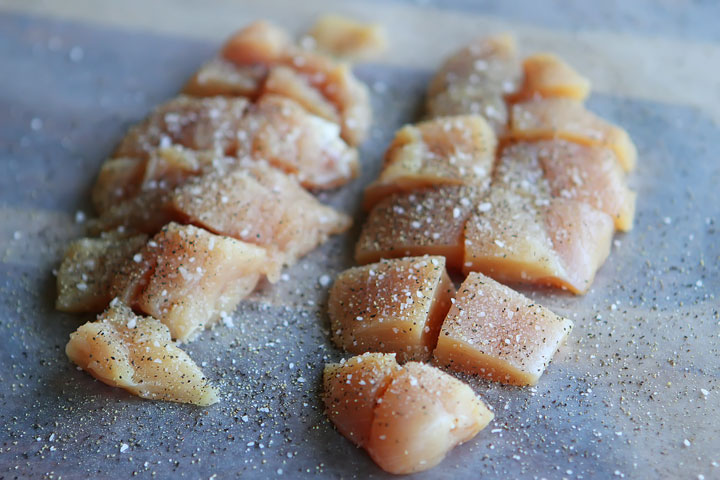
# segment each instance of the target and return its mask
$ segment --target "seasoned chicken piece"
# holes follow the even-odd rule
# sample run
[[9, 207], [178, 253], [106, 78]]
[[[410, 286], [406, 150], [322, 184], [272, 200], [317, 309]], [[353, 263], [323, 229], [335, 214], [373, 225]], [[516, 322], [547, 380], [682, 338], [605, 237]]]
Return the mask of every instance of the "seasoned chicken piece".
[[207, 62], [193, 75], [183, 89], [184, 94], [198, 97], [231, 96], [247, 97], [253, 100], [257, 97], [267, 76], [267, 69], [262, 65], [251, 65], [240, 67], [226, 59], [219, 57]]
[[327, 416], [335, 425], [338, 431], [359, 447], [366, 446], [369, 437], [375, 409], [378, 400], [394, 377], [401, 369], [397, 362], [395, 353], [366, 353], [338, 363], [328, 364], [324, 367], [323, 381], [323, 392], [322, 396]]
[[238, 133], [240, 129], [240, 121], [247, 111], [249, 103], [245, 98], [230, 98], [220, 97], [196, 98], [185, 96], [179, 96], [159, 106], [143, 121], [135, 126], [131, 127], [115, 152], [115, 157], [146, 158], [157, 148], [175, 144], [195, 150], [210, 150], [229, 155], [234, 154], [238, 147]]
[[607, 148], [613, 151], [624, 170], [629, 171], [634, 168], [637, 160], [637, 151], [635, 146], [626, 131], [619, 127], [611, 124], [585, 109], [582, 103], [569, 98], [541, 98], [513, 105], [511, 117], [509, 136], [514, 139], [531, 141], [557, 138], [591, 146], [599, 146]]
[[387, 41], [384, 29], [379, 24], [368, 24], [335, 14], [327, 14], [320, 17], [311, 28], [308, 33], [314, 44], [315, 48], [321, 52], [338, 57], [350, 59], [366, 59], [375, 58], [387, 48]]
[[[352, 73], [347, 65], [333, 60], [316, 52], [302, 49], [293, 44], [285, 32], [267, 22], [259, 21], [251, 24], [231, 37], [221, 51], [220, 60], [214, 60], [202, 67], [185, 87], [184, 93], [199, 96], [211, 94], [233, 95], [238, 94], [252, 98], [258, 98], [268, 94], [280, 94], [296, 101], [311, 112], [332, 121], [337, 120], [343, 139], [351, 145], [358, 145], [366, 137], [371, 120], [369, 96], [367, 89]], [[287, 69], [292, 70], [296, 75], [290, 76]], [[273, 71], [279, 68], [285, 69], [280, 73]]]
[[494, 381], [515, 385], [535, 385], [561, 344], [572, 329], [572, 322], [555, 314], [519, 293], [479, 273], [470, 273], [459, 289], [454, 303], [443, 324], [436, 349], [433, 354], [435, 363], [455, 370], [479, 375]]
[[537, 97], [563, 97], [583, 101], [590, 92], [590, 81], [581, 75], [569, 65], [557, 56], [547, 53], [539, 53], [527, 57], [523, 62], [524, 79], [521, 87], [517, 93], [513, 95], [512, 101], [528, 100]]
[[493, 188], [487, 196], [480, 201], [465, 225], [464, 272], [478, 271], [502, 281], [546, 285], [566, 289], [576, 294], [587, 293], [596, 273], [609, 254], [611, 240], [614, 229], [613, 220], [606, 214], [584, 203], [561, 198], [549, 199], [524, 195], [500, 188]]
[[114, 206], [143, 192], [155, 190], [167, 191], [185, 182], [189, 177], [213, 170], [216, 163], [223, 161], [227, 163], [229, 159], [216, 155], [209, 151], [201, 152], [191, 150], [176, 145], [169, 147], [156, 149], [145, 158], [114, 158], [106, 160], [102, 166], [97, 180], [92, 191], [92, 200], [97, 211], [102, 214]]
[[135, 310], [157, 318], [168, 327], [173, 338], [184, 342], [193, 338], [205, 328], [210, 327], [224, 315], [232, 312], [240, 301], [250, 293], [268, 269], [265, 249], [227, 237], [218, 236], [193, 226], [182, 226], [171, 222], [149, 241], [133, 258], [128, 260], [114, 280], [113, 293], [123, 302]]
[[440, 325], [450, 306], [450, 300], [454, 293], [454, 287], [446, 271], [444, 257], [425, 256], [397, 259], [349, 269], [339, 275], [330, 291], [328, 302], [333, 342], [339, 347], [354, 354], [369, 351], [391, 353], [396, 353], [401, 361], [414, 360], [427, 360], [435, 346]]
[[142, 398], [195, 404], [202, 406], [212, 405], [218, 401], [218, 391], [212, 386], [193, 360], [172, 342], [168, 328], [154, 318], [136, 316], [128, 307], [119, 302], [115, 302], [95, 321], [84, 324], [71, 334], [65, 352], [73, 362], [99, 380], [109, 385], [122, 388]]
[[507, 34], [477, 39], [448, 58], [430, 83], [427, 95], [427, 109], [429, 117], [447, 116], [464, 114], [483, 115], [498, 135], [504, 134], [508, 124], [508, 113], [504, 96], [516, 92], [521, 78], [521, 65], [517, 57], [515, 41], [513, 37]]
[[432, 468], [441, 462], [452, 448], [471, 439], [493, 419], [494, 415], [468, 385], [432, 366], [415, 362], [405, 364], [385, 391], [377, 405], [366, 448], [373, 460], [385, 471], [396, 474], [405, 474], [423, 471]]
[[385, 471], [396, 474], [405, 474], [426, 470], [438, 464], [452, 448], [471, 439], [493, 419], [494, 415], [469, 386], [436, 368], [418, 362], [409, 362], [400, 368], [392, 354], [371, 354], [367, 353], [338, 364], [330, 364], [325, 367], [323, 396], [328, 416], [340, 432], [357, 445], [365, 448], [376, 463]]
[[[346, 215], [320, 203], [315, 197], [307, 192], [292, 178], [260, 162], [255, 162], [226, 174], [214, 174], [194, 179], [173, 193], [169, 205], [175, 217], [217, 233], [262, 246], [268, 250], [271, 262], [278, 262], [277, 267], [294, 264], [297, 260], [327, 240], [329, 236], [347, 231], [351, 224], [351, 219]], [[269, 268], [270, 279], [274, 281], [279, 273]]]
[[521, 142], [508, 146], [503, 150], [494, 173], [493, 188], [503, 188], [541, 198], [551, 196], [576, 200], [586, 203], [611, 216], [617, 229], [628, 232], [632, 227], [635, 209], [636, 193], [628, 189], [626, 177], [613, 152], [602, 147], [586, 146], [562, 140], [550, 140], [537, 142]]
[[321, 189], [334, 188], [342, 185], [356, 177], [359, 169], [357, 151], [347, 146], [340, 138], [338, 127], [334, 124], [314, 115], [310, 115], [295, 102], [279, 96], [266, 96], [251, 107], [251, 111], [242, 121], [238, 134], [240, 141], [237, 156], [247, 155], [257, 159], [264, 159], [274, 166], [297, 177], [303, 187]]
[[[197, 98], [181, 96], [157, 108], [145, 121], [131, 129], [116, 152], [116, 156], [146, 159], [159, 147], [169, 146], [173, 143], [194, 150], [210, 150], [219, 156], [225, 155], [266, 160], [275, 166], [298, 177], [305, 187], [322, 189], [338, 187], [358, 175], [357, 151], [341, 141], [337, 126], [307, 112], [295, 102], [283, 97], [268, 95], [249, 107], [245, 99], [227, 99], [223, 97]], [[104, 191], [105, 185], [112, 186], [112, 179], [120, 176], [112, 170], [101, 178], [96, 190]]]
[[378, 179], [365, 189], [364, 206], [368, 210], [386, 196], [396, 192], [415, 191], [425, 187], [449, 185], [463, 185], [487, 188], [495, 159], [497, 139], [492, 129], [482, 116], [468, 116], [443, 117], [413, 125], [406, 126], [399, 130], [386, 153], [383, 169]]
[[169, 222], [187, 223], [199, 226], [215, 233], [258, 245], [267, 250], [268, 274], [271, 281], [276, 281], [283, 265], [290, 265], [325, 241], [331, 235], [345, 232], [351, 226], [351, 219], [346, 215], [324, 205], [301, 187], [295, 179], [261, 161], [238, 161], [228, 167], [220, 167], [211, 173], [190, 178], [182, 185], [169, 192], [149, 191], [111, 208], [90, 225], [94, 232], [123, 227], [128, 230], [153, 234]]
[[474, 188], [451, 186], [445, 186], [409, 193], [401, 193], [390, 195], [379, 202], [370, 212], [362, 228], [355, 250], [356, 263], [365, 264], [378, 261], [382, 258], [393, 258], [407, 256], [440, 255], [445, 257], [449, 268], [461, 270], [463, 262], [463, 229], [466, 221], [481, 192]]
[[111, 287], [113, 279], [127, 259], [133, 256], [147, 241], [147, 235], [129, 235], [116, 232], [103, 233], [99, 238], [83, 238], [76, 240], [69, 245], [57, 274], [57, 286], [58, 296], [56, 300], [56, 308], [61, 311], [72, 312], [101, 312], [112, 299]]

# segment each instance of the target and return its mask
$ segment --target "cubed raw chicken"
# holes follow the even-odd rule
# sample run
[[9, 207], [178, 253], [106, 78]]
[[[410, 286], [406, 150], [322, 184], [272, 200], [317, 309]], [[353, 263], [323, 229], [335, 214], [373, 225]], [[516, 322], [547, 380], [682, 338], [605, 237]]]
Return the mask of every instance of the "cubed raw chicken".
[[[219, 60], [213, 60], [201, 68], [186, 86], [183, 93], [196, 96], [217, 95], [242, 95], [257, 99], [269, 93], [282, 95], [297, 101], [311, 112], [331, 120], [337, 119], [344, 140], [353, 145], [359, 144], [366, 137], [371, 120], [371, 110], [367, 88], [354, 76], [348, 66], [319, 53], [297, 47], [283, 30], [267, 22], [257, 21], [232, 36], [222, 49]], [[297, 76], [291, 77], [285, 72], [278, 75], [273, 71], [277, 68], [291, 69]], [[267, 79], [273, 79], [268, 86]], [[318, 93], [311, 93], [308, 89], [314, 90]], [[333, 113], [329, 113], [330, 105]]]
[[429, 117], [447, 116], [468, 114], [483, 115], [499, 136], [505, 133], [508, 121], [508, 112], [504, 96], [514, 93], [518, 88], [521, 78], [521, 65], [517, 56], [514, 38], [507, 34], [493, 36], [477, 39], [448, 58], [432, 80], [428, 90], [427, 112]]
[[422, 363], [410, 362], [401, 367], [397, 366], [393, 354], [366, 354], [341, 363], [326, 366], [324, 377], [324, 397], [327, 414], [341, 433], [366, 450], [381, 469], [394, 474], [405, 474], [424, 471], [440, 463], [452, 448], [471, 439], [493, 419], [494, 415], [469, 386], [436, 368]]
[[346, 231], [351, 225], [350, 217], [323, 204], [302, 188], [295, 179], [261, 161], [238, 161], [228, 168], [221, 168], [208, 174], [191, 178], [182, 185], [169, 192], [150, 191], [113, 207], [90, 225], [95, 232], [122, 227], [128, 230], [153, 234], [169, 222], [193, 224], [215, 233], [258, 245], [268, 251], [268, 274], [271, 281], [277, 280], [282, 265], [290, 265], [333, 235]]
[[370, 212], [362, 228], [355, 250], [355, 258], [358, 263], [365, 264], [378, 261], [382, 258], [394, 258], [407, 256], [440, 255], [446, 257], [448, 268], [462, 269], [464, 248], [463, 241], [463, 229], [466, 221], [481, 192], [474, 188], [451, 186], [428, 189], [412, 193], [401, 193], [390, 195], [379, 202]]
[[[294, 101], [280, 96], [268, 95], [251, 105], [244, 99], [230, 99], [222, 97], [197, 98], [180, 96], [157, 108], [145, 121], [131, 129], [116, 152], [116, 157], [147, 159], [159, 147], [168, 147], [175, 144], [194, 150], [210, 150], [218, 156], [224, 155], [262, 159], [287, 172], [297, 176], [305, 187], [321, 189], [334, 188], [346, 183], [357, 175], [358, 168], [357, 151], [343, 142], [336, 125], [307, 112]], [[112, 179], [118, 176], [118, 172], [111, 170], [100, 178], [101, 183], [95, 190], [104, 190], [104, 184], [112, 186]]]
[[528, 100], [537, 97], [563, 97], [583, 101], [590, 92], [590, 81], [581, 75], [567, 63], [555, 55], [547, 53], [538, 53], [525, 58], [523, 65], [524, 76], [522, 85], [517, 93], [513, 95], [512, 101]]
[[98, 238], [83, 238], [73, 241], [67, 249], [57, 274], [57, 291], [56, 308], [62, 311], [79, 313], [84, 312], [101, 312], [112, 299], [111, 287], [113, 279], [128, 258], [132, 257], [147, 241], [147, 235], [129, 235], [116, 232], [106, 232]]
[[493, 188], [487, 196], [480, 200], [465, 226], [465, 247], [463, 268], [465, 272], [478, 271], [502, 281], [546, 285], [566, 289], [578, 294], [586, 293], [590, 287], [597, 271], [609, 254], [611, 238], [614, 231], [613, 221], [610, 216], [584, 203], [562, 198], [547, 198], [528, 196], [500, 188]]
[[434, 256], [426, 256], [387, 260], [377, 263], [349, 269], [339, 275], [330, 291], [328, 305], [333, 342], [350, 353], [375, 352], [396, 353], [400, 360], [427, 360], [435, 346], [440, 325], [450, 306], [450, 300], [454, 293], [454, 287], [446, 271], [444, 257]]
[[65, 351], [68, 357], [81, 368], [99, 380], [109, 385], [122, 388], [140, 397], [153, 400], [163, 400], [207, 406], [218, 402], [218, 391], [212, 386], [192, 359], [172, 342], [168, 328], [154, 318], [137, 316], [126, 306], [119, 302], [115, 302], [95, 321], [86, 323], [71, 335]]
[[330, 420], [334, 423], [338, 431], [359, 447], [363, 447], [367, 444], [374, 415], [374, 411], [378, 400], [401, 367], [397, 364], [395, 353], [372, 353], [368, 352], [351, 358], [340, 363], [327, 364], [324, 369], [323, 380], [323, 400], [326, 407], [325, 411]]
[[540, 140], [557, 138], [592, 146], [600, 146], [610, 149], [615, 153], [620, 164], [625, 171], [629, 171], [634, 168], [637, 160], [637, 151], [635, 146], [626, 131], [619, 127], [609, 123], [586, 109], [582, 103], [570, 98], [540, 98], [513, 105], [511, 115], [509, 136], [516, 140]]
[[182, 341], [188, 341], [219, 320], [222, 316], [232, 313], [241, 299], [248, 295], [268, 269], [266, 252], [263, 248], [230, 238], [216, 235], [194, 226], [171, 223], [149, 241], [140, 251], [127, 261], [113, 282], [113, 294], [135, 310], [157, 318], [169, 328], [172, 338]]
[[510, 145], [503, 150], [494, 173], [493, 188], [503, 188], [526, 194], [539, 198], [559, 197], [584, 202], [613, 217], [617, 229], [627, 231], [632, 228], [635, 209], [636, 193], [628, 188], [626, 176], [612, 151], [602, 147], [582, 145], [562, 140], [550, 140], [537, 142], [521, 142]]
[[386, 153], [382, 172], [378, 178], [365, 189], [364, 206], [368, 210], [385, 197], [393, 193], [407, 191], [414, 191], [427, 187], [449, 185], [462, 185], [487, 188], [495, 159], [497, 139], [489, 124], [479, 115], [466, 115], [465, 116], [443, 117], [404, 127], [397, 132], [394, 139]]
[[363, 23], [343, 16], [332, 14], [327, 14], [320, 17], [310, 29], [308, 34], [312, 41], [314, 48], [321, 52], [337, 57], [351, 59], [367, 59], [376, 57], [386, 49], [387, 41], [384, 29], [380, 25]]
[[135, 126], [131, 127], [114, 154], [115, 157], [146, 158], [159, 147], [166, 147], [175, 144], [195, 150], [212, 150], [219, 153], [233, 155], [238, 147], [238, 133], [240, 129], [240, 122], [248, 109], [249, 103], [246, 99], [221, 97], [195, 98], [181, 95], [170, 100], [154, 109], [147, 118]]
[[143, 192], [154, 190], [160, 190], [167, 191], [183, 183], [190, 177], [214, 169], [213, 163], [230, 160], [206, 151], [202, 152], [186, 149], [177, 145], [171, 147], [159, 148], [153, 151], [145, 158], [114, 158], [106, 160], [102, 166], [96, 182], [92, 191], [92, 200], [97, 211], [101, 214], [114, 206]]
[[249, 112], [242, 121], [238, 132], [239, 142], [237, 156], [241, 157], [246, 155], [256, 159], [266, 160], [272, 165], [296, 177], [304, 187], [316, 189], [334, 188], [345, 184], [357, 176], [359, 168], [357, 151], [344, 143], [340, 137], [338, 126], [315, 115], [309, 114], [295, 102], [286, 98], [268, 94], [251, 107]]
[[436, 364], [462, 372], [476, 374], [497, 382], [515, 385], [535, 385], [573, 326], [571, 321], [557, 315], [521, 294], [479, 273], [470, 273], [459, 289], [454, 302], [443, 324], [433, 357]]

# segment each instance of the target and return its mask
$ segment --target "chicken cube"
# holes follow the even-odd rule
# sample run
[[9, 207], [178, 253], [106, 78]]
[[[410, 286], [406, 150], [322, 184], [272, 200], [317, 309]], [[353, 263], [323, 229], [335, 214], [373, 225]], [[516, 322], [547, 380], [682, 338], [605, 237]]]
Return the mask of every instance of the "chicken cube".
[[397, 132], [393, 141], [386, 153], [383, 169], [378, 179], [369, 185], [365, 190], [364, 207], [368, 210], [383, 198], [393, 193], [405, 191], [414, 191], [427, 187], [449, 185], [464, 185], [487, 189], [495, 158], [497, 139], [489, 124], [480, 116], [467, 116], [443, 117], [413, 125], [406, 126]]
[[509, 136], [516, 140], [527, 140], [532, 141], [557, 138], [591, 146], [600, 146], [613, 150], [624, 171], [630, 171], [634, 169], [637, 159], [637, 151], [635, 146], [626, 131], [619, 127], [609, 123], [585, 109], [582, 103], [570, 98], [540, 98], [513, 105], [511, 115]]
[[135, 310], [157, 318], [169, 328], [172, 338], [185, 342], [194, 338], [205, 328], [209, 328], [224, 315], [232, 312], [240, 301], [250, 293], [267, 270], [266, 252], [263, 248], [233, 239], [216, 235], [194, 226], [171, 223], [155, 236], [131, 259], [127, 261], [113, 283], [113, 293], [123, 302]]
[[370, 212], [363, 226], [356, 246], [355, 257], [357, 263], [364, 264], [376, 262], [383, 258], [393, 258], [407, 256], [440, 255], [445, 257], [449, 269], [462, 269], [464, 249], [463, 228], [480, 193], [478, 189], [455, 186], [445, 186], [409, 193], [397, 193], [384, 198]]
[[112, 299], [111, 287], [114, 276], [118, 273], [125, 262], [135, 254], [147, 241], [147, 235], [129, 235], [116, 232], [106, 232], [98, 238], [82, 238], [74, 241], [69, 245], [57, 273], [57, 291], [56, 308], [61, 311], [78, 313], [83, 312], [101, 312]]
[[337, 57], [351, 59], [367, 59], [376, 57], [387, 48], [387, 41], [384, 29], [380, 25], [363, 23], [336, 14], [327, 14], [320, 17], [311, 28], [308, 33], [314, 44], [315, 48], [321, 52]]
[[494, 381], [514, 385], [535, 385], [573, 326], [572, 322], [555, 314], [519, 293], [479, 273], [472, 272], [460, 287], [454, 302], [443, 324], [433, 357], [436, 364], [462, 372], [476, 374]]
[[566, 289], [578, 294], [585, 293], [589, 290], [596, 273], [609, 254], [614, 225], [610, 216], [584, 203], [560, 198], [530, 197], [500, 188], [493, 188], [487, 196], [480, 201], [465, 225], [465, 247], [463, 268], [465, 272], [478, 271], [502, 281], [545, 285]]
[[434, 257], [427, 256], [397, 259], [349, 269], [339, 275], [330, 291], [328, 303], [333, 342], [339, 347], [353, 353], [372, 352], [396, 353], [400, 361], [428, 359], [435, 345], [441, 322], [450, 305], [450, 299], [454, 293], [454, 287], [445, 269], [445, 259], [438, 256]]
[[524, 79], [521, 87], [517, 93], [513, 95], [513, 101], [527, 100], [536, 97], [562, 97], [574, 99], [583, 102], [590, 92], [590, 81], [581, 75], [568, 64], [555, 55], [547, 53], [539, 53], [527, 57], [523, 62]]
[[78, 366], [99, 380], [111, 386], [120, 387], [142, 398], [194, 404], [202, 406], [212, 405], [218, 401], [218, 390], [212, 386], [193, 360], [172, 342], [168, 328], [154, 318], [137, 316], [126, 306], [117, 301], [95, 321], [84, 324], [71, 334], [66, 349], [67, 356]]

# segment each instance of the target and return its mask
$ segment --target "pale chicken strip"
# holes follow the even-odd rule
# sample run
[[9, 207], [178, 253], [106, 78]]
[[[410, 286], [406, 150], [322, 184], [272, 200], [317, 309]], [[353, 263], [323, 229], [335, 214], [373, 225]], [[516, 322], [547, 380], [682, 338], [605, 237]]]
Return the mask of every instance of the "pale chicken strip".
[[218, 390], [213, 387], [193, 360], [172, 342], [168, 328], [154, 318], [137, 316], [126, 306], [119, 302], [115, 303], [95, 321], [84, 324], [71, 334], [66, 350], [68, 357], [77, 365], [99, 380], [109, 385], [122, 388], [142, 398], [194, 404], [201, 406], [212, 405], [218, 401]]

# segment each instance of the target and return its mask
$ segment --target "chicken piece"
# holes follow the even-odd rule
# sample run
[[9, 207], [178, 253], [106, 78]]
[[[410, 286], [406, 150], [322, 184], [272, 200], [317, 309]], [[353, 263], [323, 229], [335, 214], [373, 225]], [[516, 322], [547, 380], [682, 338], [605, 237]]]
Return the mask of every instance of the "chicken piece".
[[495, 159], [497, 139], [492, 129], [482, 116], [468, 116], [444, 117], [404, 127], [397, 132], [394, 139], [386, 153], [383, 169], [378, 179], [369, 185], [365, 190], [364, 207], [368, 210], [386, 196], [397, 192], [414, 191], [427, 187], [449, 185], [463, 185], [487, 188]]
[[366, 354], [339, 364], [330, 364], [325, 367], [323, 397], [328, 415], [340, 432], [357, 445], [365, 448], [376, 463], [385, 471], [396, 474], [405, 474], [426, 470], [438, 464], [452, 448], [471, 439], [494, 418], [493, 414], [469, 386], [436, 368], [418, 362], [409, 362], [400, 368], [392, 354]]
[[596, 272], [608, 256], [614, 227], [610, 216], [584, 203], [560, 198], [547, 199], [523, 195], [499, 188], [493, 188], [489, 194], [481, 200], [465, 225], [465, 239], [464, 272], [478, 271], [502, 281], [545, 285], [566, 289], [577, 294], [585, 293], [589, 290]]
[[504, 188], [540, 198], [552, 196], [571, 199], [586, 203], [601, 211], [605, 212], [613, 218], [617, 229], [627, 231], [632, 228], [635, 209], [636, 193], [628, 189], [626, 177], [613, 152], [602, 147], [586, 146], [562, 140], [550, 140], [537, 142], [520, 142], [509, 146], [504, 149], [494, 173], [493, 188]]
[[167, 223], [174, 222], [196, 225], [215, 233], [258, 245], [266, 249], [268, 256], [267, 275], [272, 282], [276, 281], [283, 266], [293, 264], [301, 257], [326, 241], [330, 235], [341, 233], [347, 230], [352, 222], [348, 216], [320, 203], [315, 197], [303, 189], [295, 179], [263, 162], [246, 160], [236, 162], [229, 166], [221, 166], [211, 173], [190, 178], [186, 183], [168, 192], [160, 190], [149, 191], [113, 207], [90, 225], [92, 231], [103, 231], [121, 227], [127, 230], [154, 234]]
[[515, 41], [508, 33], [489, 37], [477, 39], [448, 58], [430, 83], [427, 95], [427, 111], [429, 117], [447, 116], [467, 114], [482, 115], [492, 127], [498, 136], [505, 134], [508, 121], [508, 112], [504, 97], [516, 91], [521, 79], [521, 66], [517, 55]]
[[160, 148], [149, 153], [148, 158], [114, 158], [106, 160], [102, 167], [92, 193], [93, 203], [97, 211], [101, 214], [109, 210], [114, 206], [143, 192], [153, 190], [159, 190], [168, 191], [185, 182], [189, 177], [198, 175], [205, 171], [211, 171], [216, 163], [225, 159], [210, 152], [198, 152], [175, 145], [170, 147]]
[[323, 380], [323, 401], [326, 407], [325, 411], [328, 417], [335, 425], [339, 432], [359, 447], [365, 446], [369, 438], [375, 408], [378, 400], [401, 367], [397, 363], [395, 353], [365, 353], [339, 363], [327, 364], [324, 369]]
[[[211, 61], [200, 69], [186, 86], [184, 92], [190, 95], [222, 94], [227, 95], [237, 94], [253, 98], [259, 98], [269, 93], [283, 95], [298, 102], [310, 112], [332, 121], [337, 120], [343, 139], [353, 146], [362, 142], [367, 134], [371, 120], [371, 110], [367, 88], [354, 76], [346, 64], [336, 62], [325, 55], [302, 49], [293, 44], [285, 32], [267, 22], [255, 22], [233, 35], [223, 47], [220, 60]], [[292, 70], [296, 75], [289, 76], [287, 69]], [[275, 69], [283, 69], [279, 74]]]
[[191, 78], [183, 88], [183, 94], [196, 97], [232, 96], [245, 97], [255, 99], [260, 92], [264, 81], [267, 76], [267, 69], [261, 65], [252, 65], [240, 67], [226, 59], [217, 57], [212, 59], [203, 65]]
[[444, 257], [425, 256], [389, 260], [374, 264], [348, 269], [339, 275], [330, 291], [328, 303], [333, 341], [338, 347], [355, 354], [369, 351], [391, 353], [396, 353], [401, 361], [414, 360], [427, 360], [433, 350], [441, 323], [450, 306], [450, 300], [454, 293], [454, 287], [446, 271]]
[[379, 202], [370, 212], [362, 228], [355, 250], [356, 263], [365, 264], [378, 261], [383, 258], [394, 258], [406, 256], [439, 255], [446, 257], [448, 268], [461, 270], [463, 262], [463, 228], [481, 191], [474, 188], [451, 186], [446, 186], [410, 193], [401, 193], [390, 195]]
[[379, 56], [387, 47], [387, 41], [384, 29], [379, 24], [368, 24], [335, 14], [327, 14], [320, 17], [311, 28], [308, 33], [314, 44], [315, 48], [321, 52], [337, 57], [352, 59], [370, 59]]
[[233, 311], [239, 302], [250, 293], [267, 270], [266, 251], [262, 248], [230, 238], [219, 236], [193, 226], [183, 226], [171, 223], [155, 236], [130, 260], [124, 266], [113, 282], [113, 294], [136, 311], [155, 317], [168, 327], [173, 338], [184, 342], [193, 338], [205, 328], [210, 327], [224, 315]]
[[83, 312], [101, 312], [112, 299], [111, 287], [113, 278], [127, 260], [144, 245], [147, 240], [147, 235], [129, 235], [116, 232], [108, 232], [103, 234], [98, 238], [82, 238], [74, 241], [69, 245], [57, 274], [57, 286], [58, 296], [56, 300], [56, 308], [61, 311], [78, 313]]
[[479, 375], [494, 381], [514, 385], [535, 385], [574, 325], [571, 321], [557, 315], [521, 294], [479, 273], [470, 273], [459, 289], [454, 303], [443, 324], [433, 357], [436, 364], [459, 371]]
[[194, 404], [201, 406], [212, 405], [218, 401], [218, 392], [209, 382], [195, 362], [171, 341], [169, 329], [154, 318], [137, 316], [126, 306], [116, 301], [95, 321], [84, 324], [71, 334], [66, 349], [67, 356], [78, 366], [102, 382], [115, 387], [120, 387], [142, 398]]
[[513, 105], [512, 110], [509, 136], [516, 140], [528, 140], [532, 141], [557, 138], [591, 146], [599, 146], [607, 148], [614, 152], [620, 164], [625, 171], [630, 171], [634, 169], [637, 159], [637, 151], [635, 146], [626, 131], [619, 127], [611, 124], [585, 109], [582, 103], [569, 98], [541, 98]]
[[252, 107], [250, 114], [244, 118], [239, 131], [240, 143], [236, 156], [248, 155], [257, 159], [264, 159], [274, 166], [297, 177], [301, 184], [306, 188], [325, 189], [341, 186], [357, 176], [359, 168], [356, 150], [347, 146], [340, 138], [338, 127], [334, 124], [314, 115], [310, 115], [295, 102], [279, 96], [265, 96]]
[[195, 150], [211, 150], [232, 156], [238, 147], [238, 134], [240, 122], [247, 110], [249, 103], [245, 98], [229, 98], [221, 97], [195, 98], [181, 95], [159, 106], [143, 121], [130, 129], [116, 151], [114, 157], [146, 158], [157, 148], [175, 144]]
[[351, 219], [346, 215], [320, 203], [316, 198], [307, 192], [292, 178], [260, 162], [255, 162], [226, 174], [214, 174], [194, 179], [173, 193], [169, 205], [174, 217], [205, 228], [216, 233], [259, 245], [267, 249], [269, 253], [269, 262], [276, 265], [268, 271], [271, 280], [276, 280], [283, 265], [292, 265], [300, 258], [327, 240], [329, 236], [347, 231], [351, 224]]
[[306, 77], [291, 68], [284, 66], [277, 66], [271, 69], [263, 86], [263, 95], [273, 95], [290, 98], [296, 102], [308, 112], [322, 118], [339, 125], [341, 121], [339, 114], [335, 106], [316, 89], [312, 85]]
[[562, 97], [569, 98], [579, 101], [584, 101], [590, 92], [590, 81], [557, 56], [546, 53], [540, 53], [529, 56], [523, 61], [524, 79], [521, 88], [513, 97], [513, 101], [529, 100], [535, 97]]

